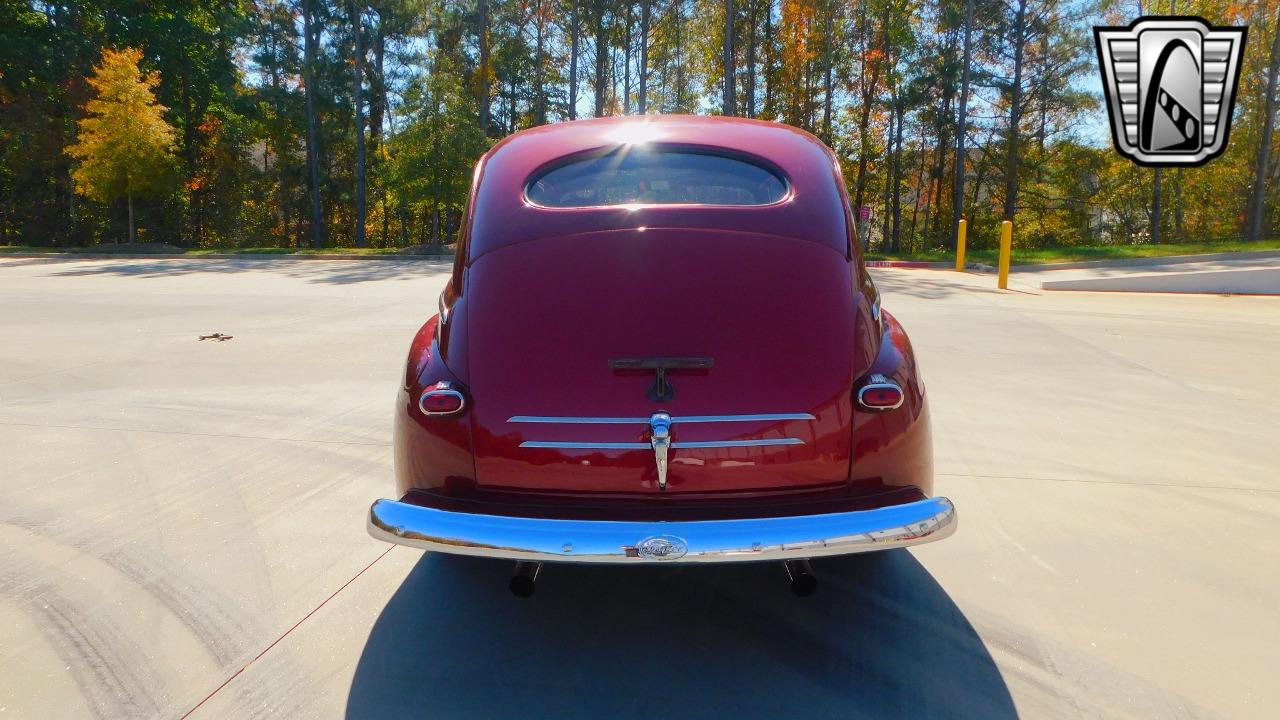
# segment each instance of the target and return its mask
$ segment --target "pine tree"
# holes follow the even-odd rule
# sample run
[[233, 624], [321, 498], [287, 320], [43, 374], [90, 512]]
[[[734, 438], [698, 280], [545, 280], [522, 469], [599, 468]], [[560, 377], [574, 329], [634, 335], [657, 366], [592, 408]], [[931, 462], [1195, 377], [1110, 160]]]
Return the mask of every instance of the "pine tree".
[[175, 129], [162, 117], [167, 108], [157, 103], [153, 90], [159, 82], [159, 73], [144, 74], [138, 66], [142, 51], [131, 49], [116, 51], [105, 49], [101, 61], [87, 80], [95, 94], [85, 105], [85, 117], [78, 122], [78, 139], [65, 150], [77, 163], [71, 175], [78, 193], [105, 204], [125, 196], [128, 206], [129, 242], [136, 240], [133, 204], [133, 197], [154, 194], [164, 189], [174, 159]]

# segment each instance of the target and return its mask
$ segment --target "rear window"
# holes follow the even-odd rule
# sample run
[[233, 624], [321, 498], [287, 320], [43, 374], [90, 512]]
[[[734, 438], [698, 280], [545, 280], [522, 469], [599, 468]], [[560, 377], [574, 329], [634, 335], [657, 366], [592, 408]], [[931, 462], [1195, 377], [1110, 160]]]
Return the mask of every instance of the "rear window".
[[549, 170], [536, 177], [526, 189], [527, 198], [536, 205], [559, 208], [608, 206], [632, 204], [699, 204], [733, 206], [768, 205], [782, 200], [787, 194], [787, 183], [776, 173], [752, 162], [724, 155], [688, 150], [629, 146], [608, 153], [572, 161]]

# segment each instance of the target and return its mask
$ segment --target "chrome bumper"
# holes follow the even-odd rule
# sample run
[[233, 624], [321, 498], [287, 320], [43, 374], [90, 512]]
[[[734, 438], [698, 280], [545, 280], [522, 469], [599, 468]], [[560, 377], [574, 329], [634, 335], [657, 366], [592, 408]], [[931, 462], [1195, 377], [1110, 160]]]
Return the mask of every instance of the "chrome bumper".
[[954, 532], [957, 522], [956, 510], [950, 500], [939, 497], [873, 510], [784, 517], [696, 521], [648, 522], [567, 520], [487, 515], [446, 511], [384, 499], [377, 500], [370, 509], [367, 524], [370, 535], [378, 540], [444, 553], [524, 560], [593, 563], [665, 563], [730, 562], [801, 559], [904, 547], [943, 539]]

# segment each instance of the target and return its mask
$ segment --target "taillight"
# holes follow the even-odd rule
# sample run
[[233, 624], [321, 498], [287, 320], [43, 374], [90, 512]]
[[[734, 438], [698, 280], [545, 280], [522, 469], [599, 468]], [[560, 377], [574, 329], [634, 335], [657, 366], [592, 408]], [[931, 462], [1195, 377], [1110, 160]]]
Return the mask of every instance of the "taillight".
[[429, 416], [440, 416], [453, 415], [461, 412], [465, 406], [465, 397], [447, 381], [442, 381], [424, 390], [419, 400], [419, 408], [422, 413]]
[[871, 376], [866, 384], [858, 390], [857, 397], [859, 405], [868, 410], [879, 411], [896, 409], [903, 404], [905, 397], [903, 390], [898, 384], [882, 375], [877, 374]]

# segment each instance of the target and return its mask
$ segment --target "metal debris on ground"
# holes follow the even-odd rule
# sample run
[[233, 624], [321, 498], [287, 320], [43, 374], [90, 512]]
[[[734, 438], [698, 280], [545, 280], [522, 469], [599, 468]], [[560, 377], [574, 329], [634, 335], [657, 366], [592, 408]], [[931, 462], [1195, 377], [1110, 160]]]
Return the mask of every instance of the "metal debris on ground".
[[219, 332], [206, 335], [202, 335], [199, 337], [199, 341], [203, 341], [209, 339], [216, 340], [220, 342], [229, 340], [233, 338], [233, 336], [224, 334]]

